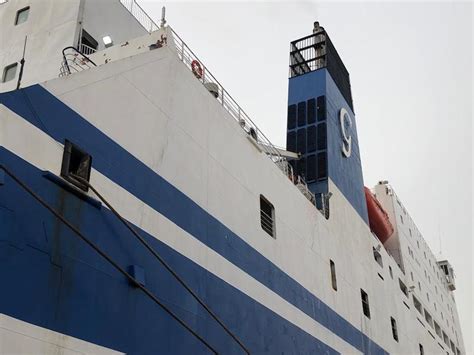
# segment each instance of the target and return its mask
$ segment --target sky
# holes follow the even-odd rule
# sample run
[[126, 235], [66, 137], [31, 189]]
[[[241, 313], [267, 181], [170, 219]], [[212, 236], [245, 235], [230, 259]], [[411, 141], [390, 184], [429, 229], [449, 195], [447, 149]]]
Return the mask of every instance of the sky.
[[383, 179], [390, 182], [436, 256], [440, 252], [455, 268], [457, 289], [455, 293], [467, 353], [473, 353], [473, 249], [472, 237], [473, 161], [472, 139], [473, 93], [473, 3], [464, 2], [295, 2], [185, 2], [140, 0], [143, 7], [158, 24], [162, 6], [166, 5], [168, 22], [275, 145], [285, 146], [288, 81], [289, 42], [311, 33], [314, 20], [319, 21], [328, 32], [350, 74], [365, 183], [369, 187]]

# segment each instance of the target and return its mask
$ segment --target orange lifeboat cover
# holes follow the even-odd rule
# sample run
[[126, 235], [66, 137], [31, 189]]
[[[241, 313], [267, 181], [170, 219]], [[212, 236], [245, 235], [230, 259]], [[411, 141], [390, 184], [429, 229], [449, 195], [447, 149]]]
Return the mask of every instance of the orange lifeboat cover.
[[368, 188], [364, 187], [365, 194], [368, 212], [369, 222], [370, 227], [371, 231], [375, 234], [382, 243], [385, 243], [390, 237], [393, 234], [394, 230], [393, 226], [390, 221], [387, 213], [380, 204], [376, 198]]

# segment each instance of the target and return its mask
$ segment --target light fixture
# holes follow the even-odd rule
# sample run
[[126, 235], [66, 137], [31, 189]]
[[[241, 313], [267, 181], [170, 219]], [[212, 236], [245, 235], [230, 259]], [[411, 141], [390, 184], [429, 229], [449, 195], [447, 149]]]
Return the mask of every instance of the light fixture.
[[104, 36], [103, 39], [102, 39], [105, 46], [107, 48], [113, 45], [113, 42], [110, 36], [106, 35], [108, 36]]

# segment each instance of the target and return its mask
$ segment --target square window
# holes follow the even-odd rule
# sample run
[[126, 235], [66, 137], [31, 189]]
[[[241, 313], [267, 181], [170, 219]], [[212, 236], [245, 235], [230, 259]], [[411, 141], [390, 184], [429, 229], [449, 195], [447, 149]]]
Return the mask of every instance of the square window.
[[15, 25], [18, 25], [27, 21], [29, 15], [30, 7], [28, 7], [30, 6], [26, 7], [17, 11], [15, 19]]
[[92, 161], [92, 157], [70, 141], [66, 140], [65, 143], [62, 163], [61, 172], [61, 176], [71, 183], [84, 191], [88, 191], [88, 186], [74, 178], [75, 175], [89, 182], [90, 178], [91, 167]]
[[4, 83], [14, 79], [16, 76], [16, 74], [18, 63], [14, 63], [5, 67], [3, 72], [2, 81]]

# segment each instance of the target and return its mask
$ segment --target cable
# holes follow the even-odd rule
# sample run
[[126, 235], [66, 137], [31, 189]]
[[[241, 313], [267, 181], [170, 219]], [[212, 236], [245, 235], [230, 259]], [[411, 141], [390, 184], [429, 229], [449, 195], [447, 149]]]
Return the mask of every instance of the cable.
[[71, 177], [75, 179], [80, 183], [89, 187], [99, 198], [116, 216], [134, 235], [159, 261], [173, 276], [191, 295], [212, 317], [237, 343], [245, 352], [246, 354], [250, 355], [249, 351], [241, 341], [227, 327], [217, 316], [199, 297], [185, 282], [166, 262], [135, 230], [126, 219], [123, 218], [110, 204], [89, 182], [81, 177], [74, 174], [70, 174]]
[[207, 341], [198, 334], [155, 296], [146, 288], [135, 280], [131, 275], [120, 266], [104, 252], [93, 242], [87, 238], [74, 226], [69, 222], [58, 212], [53, 208], [23, 182], [4, 166], [0, 164], [0, 170], [3, 170], [8, 175], [21, 187], [63, 223], [81, 239], [86, 243], [108, 262], [118, 271], [126, 277], [134, 286], [139, 288], [142, 291], [167, 313], [193, 335], [213, 353], [217, 355], [218, 353]]

